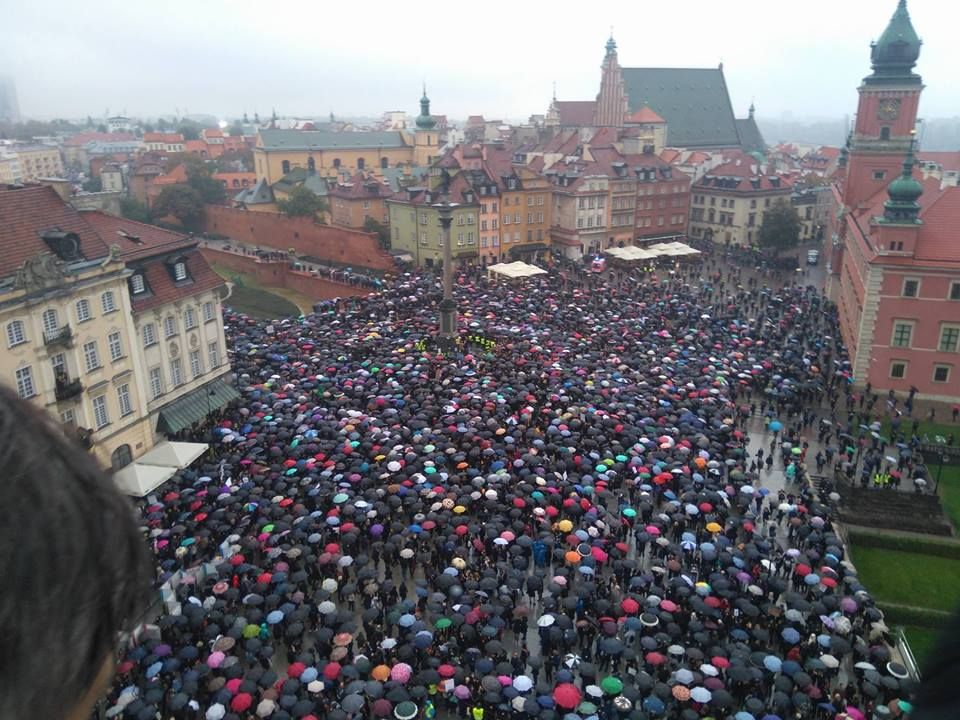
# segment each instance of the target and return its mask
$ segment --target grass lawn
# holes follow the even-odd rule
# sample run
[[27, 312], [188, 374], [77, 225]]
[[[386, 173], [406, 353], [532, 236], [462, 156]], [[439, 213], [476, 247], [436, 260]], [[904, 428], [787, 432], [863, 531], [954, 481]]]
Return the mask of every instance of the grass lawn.
[[[926, 434], [930, 442], [934, 442], [937, 435], [946, 438], [951, 432], [956, 438], [960, 438], [960, 424], [945, 422], [929, 422], [922, 420], [919, 425], [918, 433], [921, 438]], [[903, 416], [901, 418], [900, 431], [909, 440], [912, 433], [912, 425], [913, 419]], [[881, 422], [881, 429], [880, 434], [893, 440], [890, 419], [885, 417]]]
[[295, 304], [284, 298], [265, 290], [234, 284], [231, 295], [224, 303], [237, 312], [245, 314], [260, 319], [268, 320], [277, 319], [289, 316], [300, 316], [300, 310]]
[[904, 627], [904, 629], [908, 642], [916, 660], [922, 669], [926, 660], [934, 648], [939, 636], [939, 631], [934, 629], [911, 626]]
[[953, 611], [960, 600], [960, 561], [949, 558], [869, 547], [854, 547], [854, 559], [861, 580], [867, 589], [878, 599], [898, 604], [921, 606], [946, 611]]

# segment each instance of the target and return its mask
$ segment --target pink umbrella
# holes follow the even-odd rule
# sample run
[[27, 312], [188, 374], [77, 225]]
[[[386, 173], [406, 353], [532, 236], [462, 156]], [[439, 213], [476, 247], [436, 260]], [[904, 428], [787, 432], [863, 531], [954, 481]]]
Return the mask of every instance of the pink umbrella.
[[207, 665], [212, 668], [217, 668], [224, 662], [225, 658], [225, 654], [220, 651], [216, 651], [211, 653], [207, 660]]
[[412, 674], [412, 670], [411, 666], [405, 663], [398, 663], [391, 668], [390, 675], [391, 680], [402, 683], [408, 682]]
[[591, 550], [591, 554], [595, 560], [599, 563], [605, 562], [608, 558], [608, 553], [601, 548], [594, 546]]
[[678, 607], [675, 603], [667, 599], [661, 601], [659, 605], [661, 609], [671, 613], [677, 611]]
[[454, 689], [453, 694], [459, 699], [468, 699], [471, 697], [471, 693], [468, 687], [464, 685], [457, 685]]
[[651, 525], [645, 526], [645, 531], [649, 534], [653, 536], [658, 536], [662, 533], [658, 527]]
[[845, 711], [846, 715], [853, 720], [865, 720], [865, 716], [861, 710], [855, 707], [851, 706], [846, 706]]

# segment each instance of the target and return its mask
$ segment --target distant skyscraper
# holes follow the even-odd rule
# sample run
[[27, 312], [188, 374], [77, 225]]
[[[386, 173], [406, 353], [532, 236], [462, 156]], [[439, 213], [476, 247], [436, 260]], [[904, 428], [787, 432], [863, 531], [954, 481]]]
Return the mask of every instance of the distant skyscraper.
[[5, 121], [20, 122], [20, 114], [16, 88], [13, 78], [4, 76], [0, 76], [0, 121]]

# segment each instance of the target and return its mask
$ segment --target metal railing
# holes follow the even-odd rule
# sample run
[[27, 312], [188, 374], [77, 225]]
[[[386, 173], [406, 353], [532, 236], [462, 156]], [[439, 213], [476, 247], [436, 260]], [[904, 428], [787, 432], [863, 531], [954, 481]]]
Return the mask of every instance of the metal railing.
[[68, 325], [63, 326], [52, 330], [45, 330], [43, 334], [44, 346], [68, 345], [72, 340], [72, 328]]
[[82, 383], [79, 379], [69, 380], [60, 380], [58, 379], [55, 386], [55, 397], [57, 401], [64, 401], [74, 397], [82, 393], [84, 388]]
[[895, 646], [901, 658], [906, 669], [912, 679], [918, 682], [921, 680], [920, 666], [916, 659], [905, 633], [903, 627], [897, 627], [894, 632]]

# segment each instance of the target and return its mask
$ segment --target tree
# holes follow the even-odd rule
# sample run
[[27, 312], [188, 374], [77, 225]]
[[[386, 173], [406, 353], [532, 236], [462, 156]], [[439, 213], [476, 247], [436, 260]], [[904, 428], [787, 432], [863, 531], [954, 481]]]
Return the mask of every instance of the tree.
[[795, 209], [789, 201], [781, 198], [774, 203], [764, 214], [759, 236], [759, 244], [764, 248], [768, 248], [777, 253], [784, 249], [797, 246], [799, 240], [801, 225], [800, 219]]
[[97, 176], [88, 178], [82, 183], [82, 189], [86, 192], [94, 193], [103, 191], [101, 177]]
[[363, 229], [367, 232], [377, 234], [379, 245], [385, 250], [391, 249], [391, 238], [389, 228], [371, 216], [367, 216], [364, 222]]
[[278, 200], [277, 205], [280, 212], [291, 217], [312, 217], [316, 219], [328, 209], [325, 200], [304, 186], [300, 185], [295, 187], [286, 199]]
[[158, 119], [157, 124], [158, 129], [162, 132], [166, 131], [169, 127], [169, 123], [166, 119], [162, 117]]
[[239, 137], [243, 135], [243, 124], [237, 119], [229, 129], [229, 135], [232, 137]]
[[156, 217], [172, 216], [178, 219], [185, 228], [193, 230], [198, 229], [203, 216], [203, 203], [202, 199], [196, 190], [190, 186], [178, 185], [170, 185], [161, 191], [152, 209]]
[[189, 155], [184, 161], [186, 168], [189, 186], [196, 191], [203, 203], [209, 203], [214, 204], [222, 202], [227, 195], [221, 183], [212, 177], [211, 169], [204, 161]]
[[144, 133], [151, 133], [155, 132], [154, 125], [148, 122], [146, 122], [142, 125], [142, 129]]
[[184, 140], [199, 140], [199, 128], [197, 124], [190, 122], [185, 122], [178, 127], [178, 132], [183, 136]]
[[105, 124], [100, 123], [97, 127], [97, 132], [103, 133], [107, 133], [108, 132], [108, 128], [106, 124]]
[[120, 201], [120, 209], [123, 217], [134, 221], [145, 223], [152, 223], [154, 218], [148, 206], [134, 198], [122, 198]]

